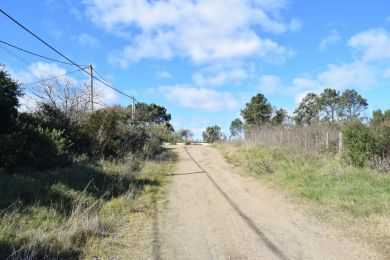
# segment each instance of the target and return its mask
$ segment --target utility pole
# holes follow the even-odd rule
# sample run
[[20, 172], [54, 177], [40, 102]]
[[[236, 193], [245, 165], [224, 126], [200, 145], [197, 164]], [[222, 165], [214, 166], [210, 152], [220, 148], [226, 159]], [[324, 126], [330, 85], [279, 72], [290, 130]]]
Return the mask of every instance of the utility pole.
[[131, 96], [132, 102], [132, 116], [131, 114], [132, 120], [135, 120], [135, 100], [136, 102], [134, 95], [132, 98]]
[[94, 105], [93, 96], [94, 98], [93, 91], [93, 69], [92, 65], [93, 64], [89, 65], [90, 73], [90, 97], [91, 107], [91, 111], [95, 110], [94, 109]]

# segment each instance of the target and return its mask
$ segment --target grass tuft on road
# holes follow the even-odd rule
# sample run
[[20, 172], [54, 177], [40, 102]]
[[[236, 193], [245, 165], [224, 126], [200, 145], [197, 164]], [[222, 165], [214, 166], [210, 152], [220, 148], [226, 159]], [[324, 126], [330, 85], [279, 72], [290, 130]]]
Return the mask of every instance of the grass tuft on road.
[[[144, 216], [150, 213], [154, 203], [163, 197], [168, 180], [166, 176], [174, 167], [174, 159], [167, 161], [142, 161], [132, 157], [117, 162], [101, 161], [96, 164], [82, 163], [68, 167], [44, 171], [21, 170], [5, 175], [0, 175], [0, 258], [4, 259], [8, 257], [17, 259], [36, 258], [62, 259], [67, 258], [87, 258], [116, 255], [115, 249], [98, 247], [106, 240], [115, 241], [117, 235], [124, 226], [128, 228], [138, 224], [138, 231], [148, 227], [142, 225]], [[139, 240], [138, 233], [131, 233], [128, 242]], [[131, 249], [137, 252], [137, 247]], [[132, 218], [138, 221], [131, 222]], [[147, 239], [152, 235], [148, 234]]]
[[216, 147], [220, 149], [229, 163], [242, 168], [250, 175], [257, 177], [274, 187], [286, 191], [297, 199], [302, 199], [312, 205], [311, 209], [318, 216], [327, 220], [346, 231], [353, 236], [357, 235], [373, 245], [390, 258], [390, 199], [390, 173], [385, 174], [366, 168], [358, 168], [345, 165], [334, 156], [327, 154], [298, 154], [284, 148], [258, 146], [242, 143], [234, 144], [217, 144]]

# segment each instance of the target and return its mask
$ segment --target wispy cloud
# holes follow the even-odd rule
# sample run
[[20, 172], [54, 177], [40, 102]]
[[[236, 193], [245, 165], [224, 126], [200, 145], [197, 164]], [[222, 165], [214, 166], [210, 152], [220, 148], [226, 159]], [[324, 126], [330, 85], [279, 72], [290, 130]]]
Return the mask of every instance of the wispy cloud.
[[245, 79], [248, 77], [248, 73], [245, 69], [241, 68], [237, 68], [233, 69], [223, 70], [216, 72], [218, 73], [212, 73], [200, 72], [194, 73], [192, 78], [196, 85], [201, 86], [219, 86], [231, 81], [235, 81], [237, 82], [241, 80]]
[[382, 28], [375, 28], [377, 29], [368, 30], [360, 33], [354, 36], [349, 40], [348, 45], [360, 54], [362, 54], [363, 60], [368, 61], [373, 61], [390, 60], [390, 32]]
[[330, 47], [337, 44], [341, 42], [341, 36], [340, 36], [338, 31], [336, 30], [332, 30], [329, 34], [324, 37], [321, 41], [318, 48], [320, 49], [318, 50], [324, 51]]
[[190, 108], [203, 110], [211, 112], [230, 111], [236, 109], [238, 105], [238, 103], [234, 97], [228, 92], [221, 92], [204, 88], [193, 87], [186, 85], [175, 85], [171, 86], [162, 86], [157, 89], [157, 91], [164, 95], [167, 99], [184, 108]]
[[75, 38], [77, 41], [81, 46], [90, 48], [95, 49], [99, 49], [101, 46], [101, 42], [96, 37], [92, 36], [91, 35], [86, 33], [83, 33], [75, 37]]
[[156, 74], [157, 76], [157, 78], [162, 79], [167, 79], [172, 78], [171, 72], [170, 74], [168, 71], [162, 70], [158, 70]]

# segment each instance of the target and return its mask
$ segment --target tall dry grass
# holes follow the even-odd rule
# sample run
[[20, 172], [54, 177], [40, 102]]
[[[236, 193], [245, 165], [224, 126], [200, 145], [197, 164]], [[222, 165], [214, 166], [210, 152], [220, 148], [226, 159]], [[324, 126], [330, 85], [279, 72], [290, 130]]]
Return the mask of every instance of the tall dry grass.
[[[28, 170], [7, 175], [0, 175], [0, 259], [77, 259], [85, 256], [86, 250], [92, 254], [92, 250], [87, 250], [93, 241], [104, 239], [117, 231], [119, 227], [125, 223], [134, 210], [134, 203], [156, 190], [160, 190], [166, 177], [165, 174], [172, 168], [172, 160], [158, 161], [141, 161], [135, 158], [128, 158], [118, 162], [102, 161], [95, 165], [83, 165], [51, 170], [42, 172], [35, 172]], [[150, 206], [138, 203], [141, 211]]]
[[245, 131], [245, 141], [253, 144], [276, 147], [284, 147], [299, 153], [328, 152], [338, 152], [340, 148], [339, 145], [339, 136], [340, 130], [338, 126], [324, 125], [314, 125], [312, 126], [265, 126], [251, 127]]

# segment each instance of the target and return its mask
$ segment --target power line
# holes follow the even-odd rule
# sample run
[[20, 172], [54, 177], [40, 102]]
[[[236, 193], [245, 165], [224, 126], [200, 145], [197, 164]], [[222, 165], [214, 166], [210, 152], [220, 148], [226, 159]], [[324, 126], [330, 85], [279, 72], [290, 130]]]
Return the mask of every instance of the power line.
[[105, 82], [98, 78], [94, 76], [84, 68], [83, 68], [79, 65], [67, 57], [48, 43], [34, 33], [19, 22], [7, 13], [1, 9], [0, 10], [1, 14], [2, 13], [11, 20], [30, 34], [55, 52], [68, 61], [73, 65], [76, 66], [92, 77], [106, 86], [123, 95], [130, 98], [134, 99], [135, 98], [111, 86]]
[[103, 81], [108, 82], [107, 80], [106, 80], [97, 72], [95, 68], [93, 68], [93, 70]]
[[94, 67], [93, 70], [101, 79], [101, 80], [97, 78], [94, 76], [92, 76], [100, 82], [104, 84], [108, 87], [112, 88], [116, 91], [117, 91], [123, 95], [127, 96], [128, 97], [133, 99], [134, 98], [135, 100], [134, 96], [131, 96], [124, 93], [116, 89], [115, 89], [112, 87], [107, 83], [108, 81], [103, 78], [96, 70]]
[[68, 58], [63, 54], [53, 47], [48, 43], [34, 33], [19, 22], [7, 13], [1, 9], [0, 10], [1, 14], [2, 13], [11, 20], [26, 31], [34, 37], [40, 41], [44, 44], [62, 57], [69, 61], [71, 64], [76, 66], [84, 70], [81, 66], [77, 64]]
[[79, 70], [72, 71], [61, 75], [55, 76], [51, 78], [43, 79], [35, 82], [29, 83], [22, 83], [21, 85], [25, 86], [37, 84], [43, 82], [50, 80], [51, 80], [62, 77], [67, 75], [72, 74], [76, 72], [81, 71], [81, 69], [77, 69]]
[[0, 46], [1, 50], [2, 49], [15, 58], [19, 60], [27, 65], [30, 65], [30, 63], [15, 53], [6, 47], [4, 46]]
[[134, 97], [127, 94], [113, 87], [107, 83], [105, 81], [100, 75], [94, 68], [93, 71], [95, 71], [98, 76], [102, 79], [100, 79], [93, 75], [92, 77], [101, 83], [117, 92], [123, 95], [132, 99], [134, 99]]
[[61, 63], [69, 65], [73, 65], [73, 64], [68, 62], [62, 61], [55, 59], [51, 58], [35, 53], [31, 51], [26, 50], [22, 48], [9, 43], [4, 41], [0, 40], [0, 43], [7, 45], [10, 47], [11, 47], [24, 52], [38, 57], [53, 61], [59, 63]]

